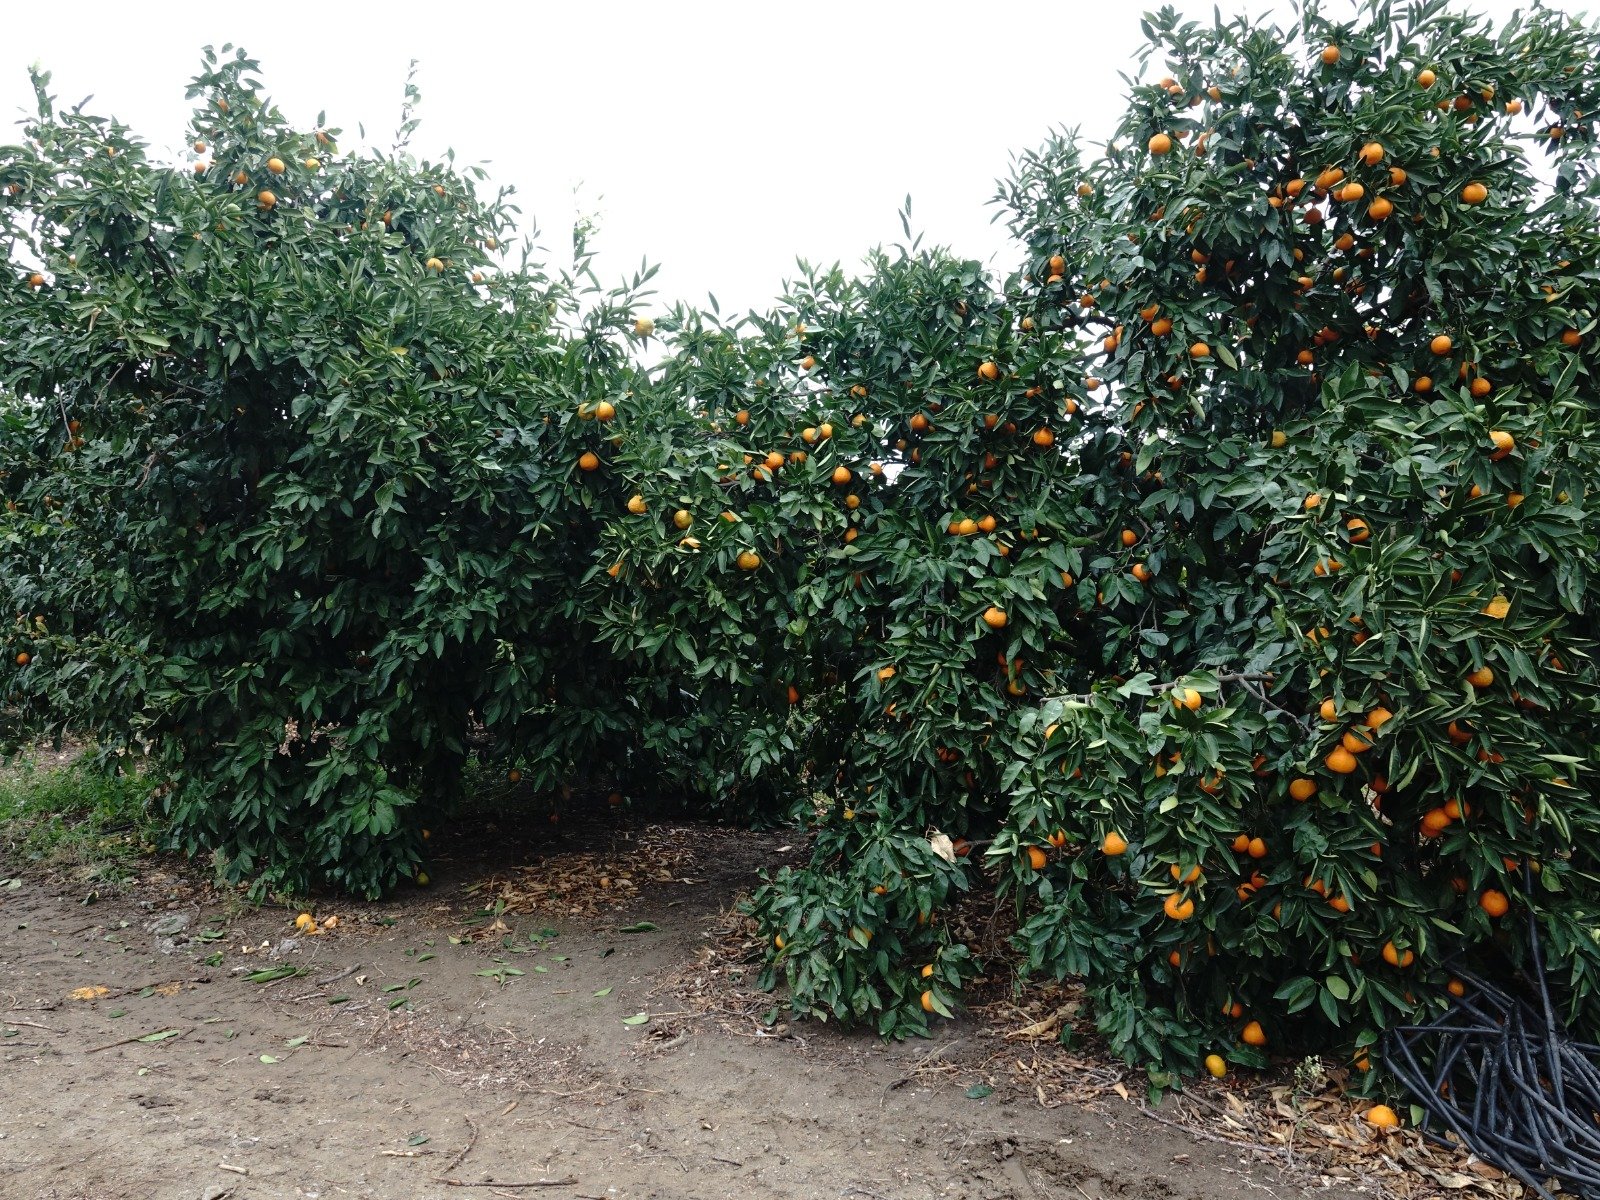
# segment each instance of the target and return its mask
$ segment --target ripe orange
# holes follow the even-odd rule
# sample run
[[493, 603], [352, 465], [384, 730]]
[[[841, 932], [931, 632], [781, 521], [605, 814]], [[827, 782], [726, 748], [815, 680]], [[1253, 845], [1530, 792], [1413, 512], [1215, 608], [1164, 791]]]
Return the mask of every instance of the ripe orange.
[[1374, 141], [1363, 146], [1359, 156], [1364, 164], [1370, 166], [1376, 165], [1384, 157], [1385, 151], [1381, 143]]
[[1189, 348], [1189, 353], [1192, 358], [1199, 359], [1208, 358], [1211, 354], [1211, 349], [1205, 342], [1196, 342]]
[[26, 651], [17, 653], [15, 660], [19, 667], [26, 667], [31, 661], [31, 655]]
[[1320, 59], [1323, 64], [1327, 66], [1331, 66], [1335, 64], [1340, 60], [1341, 54], [1340, 48], [1336, 45], [1330, 44], [1325, 46], [1320, 55]]
[[1477, 205], [1483, 203], [1488, 198], [1488, 190], [1481, 182], [1471, 182], [1462, 189], [1461, 200], [1466, 205]]
[[1307, 495], [1303, 503], [1304, 509], [1310, 510], [1317, 508], [1322, 503], [1322, 497], [1317, 493], [1312, 493]]
[[1173, 139], [1167, 133], [1157, 133], [1150, 138], [1147, 144], [1150, 153], [1157, 156], [1164, 155], [1170, 152], [1173, 146]]
[[1193, 900], [1185, 898], [1181, 893], [1175, 892], [1168, 895], [1164, 903], [1163, 908], [1166, 916], [1171, 919], [1180, 921], [1189, 919], [1194, 915], [1195, 907]]
[[1263, 838], [1254, 837], [1249, 840], [1246, 851], [1251, 858], [1259, 860], [1267, 856], [1268, 848]]
[[1198, 690], [1191, 688], [1177, 688], [1172, 691], [1171, 699], [1174, 707], [1183, 707], [1192, 712], [1199, 710], [1203, 703], [1203, 697]]
[[1494, 683], [1495, 675], [1492, 669], [1486, 665], [1473, 670], [1466, 677], [1467, 681], [1475, 688], [1487, 688]]
[[591, 472], [597, 470], [600, 465], [600, 459], [592, 452], [585, 452], [579, 457], [578, 464], [580, 469], [586, 472]]
[[641, 495], [635, 493], [627, 502], [626, 506], [629, 513], [636, 515], [643, 515], [647, 510], [647, 505]]
[[1379, 196], [1369, 206], [1367, 212], [1368, 217], [1373, 220], [1384, 220], [1394, 212], [1394, 205], [1387, 197]]
[[691, 526], [693, 519], [692, 515], [687, 509], [679, 509], [674, 513], [673, 522], [676, 528], [680, 530], [686, 530]]
[[1379, 1129], [1390, 1130], [1397, 1129], [1400, 1125], [1400, 1119], [1388, 1105], [1378, 1104], [1369, 1108], [1363, 1116], [1366, 1121]]
[[999, 630], [1007, 625], [1008, 617], [1005, 611], [997, 607], [991, 606], [984, 611], [982, 618], [986, 625], [992, 629]]
[[1393, 717], [1393, 713], [1381, 705], [1370, 710], [1365, 719], [1365, 725], [1369, 730], [1377, 731]]
[[750, 420], [750, 413], [746, 410], [740, 410], [734, 414], [734, 422], [741, 427], [747, 426]]
[[1509, 455], [1515, 445], [1515, 439], [1509, 432], [1502, 430], [1491, 430], [1489, 436], [1495, 450], [1491, 457], [1497, 461]]
[[1338, 774], [1349, 774], [1355, 771], [1357, 764], [1356, 758], [1342, 746], [1337, 746], [1325, 757], [1324, 762], [1328, 769]]
[[759, 554], [746, 550], [739, 554], [736, 561], [738, 568], [744, 571], [752, 571], [760, 567], [761, 561]]
[[1370, 539], [1370, 527], [1362, 518], [1352, 518], [1345, 523], [1349, 539], [1353, 543], [1364, 543]]
[[610, 421], [615, 415], [616, 411], [615, 407], [611, 402], [602, 400], [595, 405], [593, 412], [594, 417], [601, 422]]
[[853, 480], [853, 476], [848, 467], [841, 465], [834, 469], [831, 477], [834, 484], [838, 486], [846, 486]]
[[996, 363], [991, 360], [982, 363], [978, 368], [977, 372], [980, 378], [986, 381], [993, 381], [999, 378], [999, 369]]
[[441, 273], [444, 269], [443, 261], [436, 257], [429, 257], [425, 263], [425, 269], [434, 273]]
[[272, 157], [267, 160], [266, 167], [273, 174], [282, 175], [285, 171], [286, 167], [284, 161], [276, 157]]
[[1418, 73], [1417, 78], [1417, 83], [1424, 88], [1431, 88], [1436, 83], [1436, 76], [1434, 71], [1425, 68]]
[[933, 994], [930, 990], [922, 992], [920, 999], [921, 1006], [924, 1011], [930, 1013], [934, 1012]]
[[815, 357], [808, 355], [801, 360], [800, 366], [802, 370], [809, 371], [815, 367]]
[[1034, 444], [1042, 448], [1047, 448], [1053, 445], [1055, 439], [1052, 431], [1046, 427], [1042, 427], [1035, 431], [1031, 439]]
[[1495, 889], [1485, 889], [1480, 895], [1478, 903], [1480, 908], [1491, 918], [1497, 918], [1506, 914], [1509, 910], [1509, 900], [1505, 894]]
[[1253, 1046], [1260, 1047], [1267, 1044], [1267, 1038], [1259, 1022], [1253, 1019], [1245, 1025], [1241, 1032], [1241, 1040], [1246, 1044]]
[[1289, 791], [1292, 798], [1299, 802], [1305, 802], [1315, 796], [1318, 790], [1316, 783], [1312, 780], [1307, 778], [1298, 778], [1290, 782]]
[[1117, 857], [1123, 855], [1128, 850], [1128, 842], [1118, 833], [1113, 831], [1107, 833], [1101, 844], [1102, 853], [1108, 857]]
[[1043, 870], [1047, 863], [1047, 854], [1039, 847], [1030, 845], [1027, 849], [1027, 856], [1030, 867], [1035, 871]]
[[1346, 730], [1341, 738], [1341, 747], [1353, 755], [1358, 755], [1371, 748], [1372, 742], [1362, 734], [1354, 730]]
[[275, 207], [277, 203], [277, 198], [274, 193], [269, 190], [262, 190], [257, 197], [258, 205], [261, 209], [269, 211]]
[[1430, 341], [1429, 346], [1432, 353], [1438, 356], [1444, 356], [1449, 354], [1453, 348], [1453, 341], [1448, 335], [1438, 334]]
[[1209, 1074], [1214, 1078], [1221, 1079], [1226, 1075], [1227, 1071], [1226, 1061], [1219, 1055], [1210, 1053], [1204, 1060], [1204, 1064]]
[[1138, 581], [1142, 583], [1148, 582], [1153, 576], [1147, 566], [1143, 563], [1135, 563], [1130, 569], [1130, 574]]
[[1322, 720], [1328, 722], [1335, 722], [1338, 718], [1338, 712], [1336, 702], [1330, 697], [1321, 702], [1319, 709], [1319, 714]]
[[1414, 961], [1415, 957], [1414, 952], [1409, 949], [1399, 951], [1392, 940], [1385, 943], [1381, 952], [1382, 959], [1390, 965], [1402, 969], [1410, 967]]

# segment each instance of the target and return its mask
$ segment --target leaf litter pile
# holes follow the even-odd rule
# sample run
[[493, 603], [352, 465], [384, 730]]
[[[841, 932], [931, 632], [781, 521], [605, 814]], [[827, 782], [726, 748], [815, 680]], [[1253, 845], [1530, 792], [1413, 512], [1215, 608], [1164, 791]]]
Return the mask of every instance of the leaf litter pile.
[[708, 832], [702, 827], [654, 826], [632, 835], [627, 845], [598, 851], [555, 852], [529, 864], [494, 873], [468, 891], [498, 913], [552, 917], [589, 917], [620, 910], [638, 899], [643, 888], [665, 884], [695, 884], [696, 841], [704, 841]]
[[[1382, 1132], [1363, 1119], [1367, 1102], [1347, 1091], [1348, 1072], [1312, 1060], [1271, 1073], [1232, 1071], [1224, 1081], [1189, 1080], [1185, 1091], [1168, 1093], [1158, 1106], [1147, 1103], [1145, 1073], [1112, 1057], [1097, 1033], [1079, 988], [1040, 980], [1021, 981], [1004, 951], [1009, 907], [975, 894], [949, 917], [970, 945], [983, 946], [992, 974], [975, 982], [968, 1029], [923, 1054], [901, 1083], [940, 1084], [976, 1099], [996, 1093], [1003, 1098], [1030, 1097], [1044, 1109], [1078, 1104], [1116, 1119], [1129, 1111], [1276, 1166], [1286, 1178], [1307, 1186], [1356, 1188], [1389, 1200], [1521, 1200], [1532, 1195], [1515, 1178], [1458, 1147], [1433, 1145], [1415, 1131]], [[818, 1048], [787, 1030], [784, 996], [758, 990], [763, 942], [736, 901], [718, 916], [697, 956], [664, 981], [660, 989], [737, 1036], [793, 1043], [804, 1051]]]

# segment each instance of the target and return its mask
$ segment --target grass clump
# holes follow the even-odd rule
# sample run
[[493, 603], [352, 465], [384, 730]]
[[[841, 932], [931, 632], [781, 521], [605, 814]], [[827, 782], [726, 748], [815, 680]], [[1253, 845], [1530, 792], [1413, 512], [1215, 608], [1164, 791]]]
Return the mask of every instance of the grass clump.
[[131, 876], [139, 859], [154, 850], [159, 826], [151, 805], [152, 783], [135, 773], [109, 773], [83, 758], [63, 765], [43, 765], [27, 758], [17, 765], [0, 770], [0, 875], [32, 867], [70, 873], [84, 881], [119, 884]]

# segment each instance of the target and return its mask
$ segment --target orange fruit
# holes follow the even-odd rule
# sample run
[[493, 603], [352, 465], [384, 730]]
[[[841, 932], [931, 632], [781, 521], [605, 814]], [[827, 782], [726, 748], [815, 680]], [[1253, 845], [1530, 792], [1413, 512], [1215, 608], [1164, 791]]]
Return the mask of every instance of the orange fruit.
[[1364, 164], [1370, 166], [1375, 165], [1383, 159], [1385, 151], [1381, 143], [1374, 141], [1363, 146], [1359, 156]]
[[1046, 866], [1047, 856], [1041, 848], [1036, 846], [1029, 846], [1027, 850], [1027, 856], [1030, 867], [1035, 871], [1041, 870]]
[[1450, 995], [1457, 997], [1463, 997], [1466, 992], [1466, 986], [1460, 979], [1452, 978], [1447, 982], [1446, 989]]
[[1346, 522], [1346, 528], [1349, 539], [1352, 543], [1364, 543], [1370, 539], [1370, 527], [1362, 518], [1352, 518]]
[[750, 419], [750, 415], [747, 410], [740, 410], [734, 414], [734, 420], [737, 425], [744, 427], [748, 425]]
[[1376, 221], [1385, 219], [1393, 213], [1394, 205], [1387, 197], [1379, 196], [1368, 206], [1367, 213], [1369, 218]]
[[759, 554], [746, 550], [739, 554], [736, 561], [738, 568], [744, 571], [752, 571], [760, 567], [761, 561]]
[[647, 505], [641, 495], [635, 494], [629, 498], [626, 505], [628, 512], [634, 515], [643, 515], [647, 510]]
[[1192, 358], [1199, 359], [1208, 358], [1211, 354], [1211, 349], [1205, 342], [1196, 342], [1189, 348], [1189, 353]]
[[1364, 723], [1367, 728], [1374, 731], [1378, 730], [1393, 717], [1393, 713], [1381, 705], [1370, 710], [1365, 719]]
[[598, 469], [600, 462], [599, 458], [592, 452], [585, 452], [579, 457], [578, 464], [580, 469], [587, 472], [591, 472]]
[[1341, 745], [1336, 747], [1325, 757], [1324, 762], [1328, 769], [1339, 774], [1349, 774], [1355, 771], [1358, 762], [1353, 755]]
[[1312, 780], [1307, 778], [1298, 778], [1290, 782], [1289, 793], [1293, 799], [1300, 802], [1304, 802], [1315, 796], [1318, 790], [1316, 783]]
[[1254, 1019], [1245, 1025], [1241, 1032], [1241, 1040], [1248, 1045], [1259, 1047], [1267, 1044], [1267, 1038], [1259, 1022]]
[[285, 163], [280, 158], [272, 157], [267, 160], [266, 167], [271, 173], [280, 175], [284, 173], [286, 168]]
[[1417, 78], [1417, 83], [1424, 88], [1431, 88], [1436, 83], [1436, 76], [1434, 71], [1425, 68], [1418, 73]]
[[834, 484], [840, 486], [848, 485], [854, 477], [848, 467], [841, 465], [834, 469], [831, 477]]
[[1154, 155], [1165, 155], [1171, 151], [1173, 144], [1172, 138], [1167, 133], [1158, 133], [1150, 138], [1147, 144], [1149, 152]]
[[1469, 673], [1466, 677], [1467, 681], [1475, 688], [1487, 688], [1494, 683], [1495, 675], [1492, 669], [1486, 665], [1480, 667]]
[[1460, 197], [1463, 203], [1469, 205], [1477, 205], [1483, 203], [1488, 198], [1488, 189], [1480, 182], [1471, 182], [1463, 188]]
[[1453, 341], [1448, 335], [1440, 334], [1433, 337], [1429, 344], [1430, 351], [1437, 356], [1448, 355], [1453, 348]]
[[1492, 918], [1497, 918], [1509, 911], [1509, 900], [1505, 894], [1495, 889], [1486, 889], [1480, 895], [1478, 903], [1481, 909]]
[[1399, 1128], [1400, 1124], [1400, 1119], [1388, 1105], [1378, 1104], [1368, 1109], [1364, 1115], [1364, 1119], [1370, 1124], [1380, 1129], [1391, 1130]]
[[1043, 427], [1034, 432], [1031, 439], [1034, 444], [1043, 448], [1047, 448], [1053, 445], [1055, 439], [1053, 433], [1050, 429]]
[[1252, 859], [1261, 859], [1267, 856], [1268, 847], [1261, 837], [1253, 837], [1248, 841], [1247, 852]]
[[1322, 503], [1322, 497], [1317, 493], [1312, 493], [1307, 495], [1303, 503], [1304, 509], [1310, 510], [1317, 508]]
[[15, 657], [16, 664], [20, 667], [26, 667], [31, 661], [31, 657], [29, 653], [24, 651], [18, 653]]
[[675, 512], [673, 518], [673, 522], [676, 528], [680, 530], [686, 530], [691, 526], [693, 519], [692, 515], [687, 509], [680, 509]]
[[1319, 714], [1322, 720], [1328, 722], [1335, 722], [1338, 718], [1337, 704], [1331, 697], [1322, 701], [1319, 707]]
[[1321, 62], [1327, 66], [1331, 66], [1335, 64], [1340, 60], [1341, 54], [1340, 48], [1337, 45], [1329, 44], [1321, 51], [1320, 58]]
[[1346, 730], [1341, 738], [1341, 747], [1353, 755], [1359, 755], [1372, 747], [1371, 741], [1362, 734], [1352, 730]]
[[999, 378], [999, 369], [996, 363], [991, 360], [983, 362], [978, 368], [977, 372], [980, 378], [986, 381], [993, 381]]
[[1193, 916], [1195, 909], [1194, 900], [1187, 899], [1181, 893], [1175, 892], [1168, 895], [1163, 906], [1163, 910], [1168, 918], [1179, 921], [1186, 920]]
[[258, 195], [257, 199], [259, 207], [264, 210], [269, 211], [275, 207], [277, 203], [277, 198], [274, 193], [269, 190], [262, 190]]
[[1008, 617], [1005, 611], [997, 607], [991, 606], [984, 611], [982, 618], [986, 625], [997, 630], [1005, 627], [1008, 621]]
[[1381, 952], [1382, 959], [1390, 965], [1402, 969], [1408, 968], [1414, 962], [1415, 956], [1413, 951], [1409, 949], [1399, 951], [1392, 940], [1385, 943]]
[[1118, 833], [1113, 831], [1107, 833], [1101, 844], [1102, 853], [1108, 857], [1115, 857], [1123, 855], [1128, 850], [1128, 842]]

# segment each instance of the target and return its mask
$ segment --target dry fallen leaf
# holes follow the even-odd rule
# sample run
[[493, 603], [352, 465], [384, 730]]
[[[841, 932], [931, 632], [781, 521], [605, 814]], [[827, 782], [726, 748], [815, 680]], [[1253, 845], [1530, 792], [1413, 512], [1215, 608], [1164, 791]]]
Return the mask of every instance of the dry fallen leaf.
[[949, 864], [955, 864], [956, 856], [951, 839], [941, 832], [936, 831], [927, 838], [931, 848], [935, 854]]
[[174, 981], [169, 983], [158, 986], [153, 989], [153, 994], [169, 997], [176, 994], [180, 991], [182, 986], [181, 982]]
[[69, 998], [84, 1001], [94, 1001], [109, 994], [109, 988], [97, 985], [78, 988], [69, 993]]

